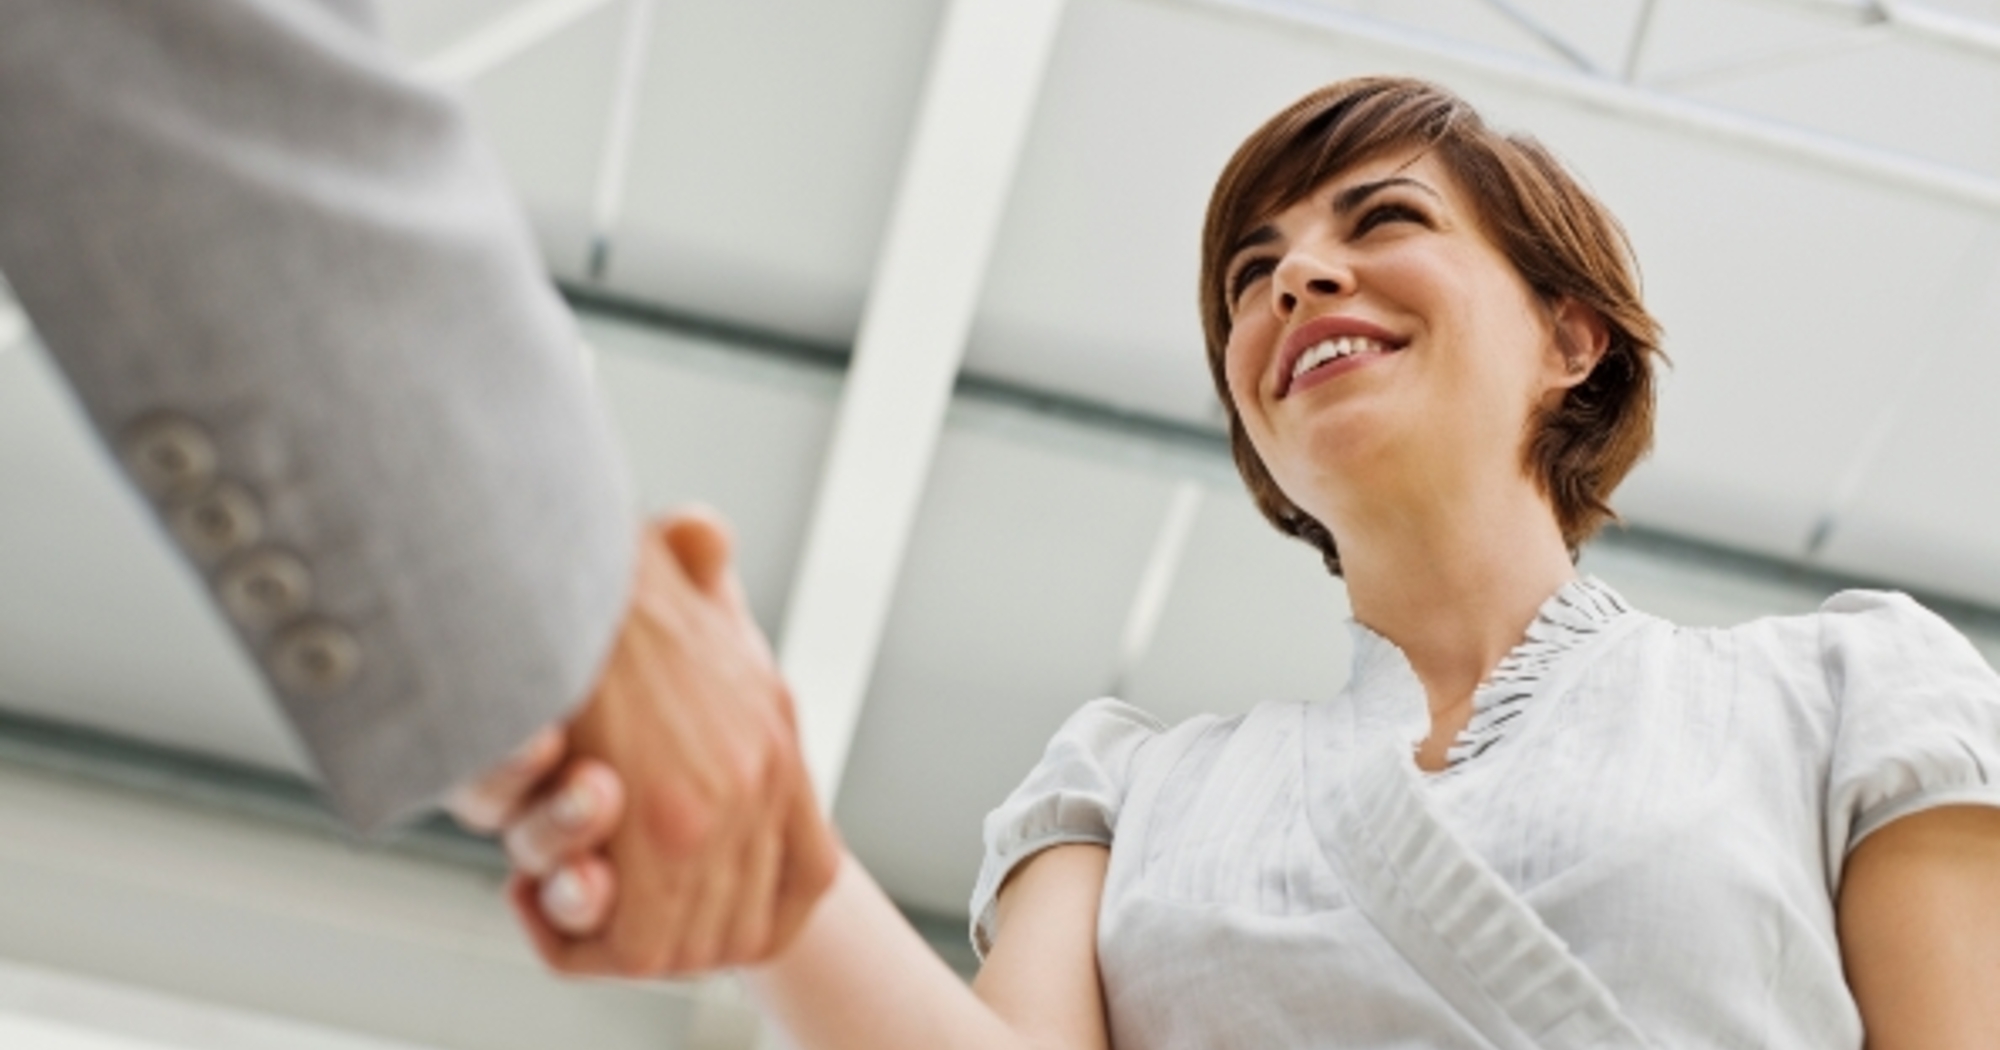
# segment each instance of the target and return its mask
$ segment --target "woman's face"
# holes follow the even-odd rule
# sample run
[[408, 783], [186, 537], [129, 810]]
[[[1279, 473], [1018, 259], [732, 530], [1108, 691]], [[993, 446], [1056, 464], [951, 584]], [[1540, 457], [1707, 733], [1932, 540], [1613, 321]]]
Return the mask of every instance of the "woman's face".
[[1524, 466], [1523, 446], [1533, 412], [1584, 376], [1564, 356], [1555, 335], [1556, 325], [1580, 326], [1572, 342], [1591, 365], [1605, 340], [1595, 313], [1569, 304], [1547, 310], [1487, 235], [1454, 177], [1426, 152], [1397, 151], [1342, 172], [1246, 235], [1224, 271], [1232, 323], [1224, 364], [1232, 397], [1254, 446], [1274, 479], [1297, 505], [1336, 531], [1343, 511], [1405, 491], [1448, 496], [1468, 484], [1531, 483]]

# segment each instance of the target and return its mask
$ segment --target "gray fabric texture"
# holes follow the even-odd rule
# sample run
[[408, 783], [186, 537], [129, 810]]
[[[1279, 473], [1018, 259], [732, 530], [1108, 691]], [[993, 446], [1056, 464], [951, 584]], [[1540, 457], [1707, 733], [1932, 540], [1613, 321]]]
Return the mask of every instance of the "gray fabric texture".
[[[359, 643], [360, 675], [336, 697], [278, 696], [318, 766], [334, 804], [356, 827], [373, 828], [422, 806], [570, 709], [588, 690], [621, 613], [630, 577], [636, 523], [617, 450], [583, 368], [572, 321], [547, 279], [522, 216], [453, 96], [418, 81], [378, 44], [366, 4], [331, 0], [0, 0], [0, 266], [100, 433], [114, 445], [136, 422], [166, 412], [196, 422], [215, 442], [219, 475], [251, 492], [263, 510], [265, 542], [297, 554], [313, 574], [312, 614], [346, 628]], [[272, 639], [245, 630], [241, 641], [261, 662]]]

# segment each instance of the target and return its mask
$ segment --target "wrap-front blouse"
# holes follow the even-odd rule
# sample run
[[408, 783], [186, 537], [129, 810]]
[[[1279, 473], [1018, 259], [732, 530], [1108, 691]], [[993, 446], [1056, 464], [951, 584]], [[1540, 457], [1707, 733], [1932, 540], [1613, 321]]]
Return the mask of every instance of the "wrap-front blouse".
[[1114, 1047], [1123, 1050], [1326, 1047], [1353, 1050], [1619, 1046], [1860, 1049], [1862, 1026], [1844, 979], [1833, 909], [1846, 856], [1867, 834], [1902, 816], [1946, 804], [2000, 805], [2000, 680], [1960, 633], [1904, 595], [1864, 591], [1838, 594], [1810, 616], [1765, 619], [1730, 629], [1684, 629], [1630, 609], [1600, 581], [1578, 579], [1550, 598], [1534, 628], [1475, 695], [1475, 717], [1445, 772], [1418, 775], [1410, 751], [1430, 730], [1424, 689], [1395, 645], [1357, 624], [1353, 675], [1332, 701], [1264, 704], [1238, 717], [1201, 716], [1170, 728], [1116, 699], [1088, 703], [1055, 734], [1041, 763], [985, 823], [987, 854], [972, 900], [975, 947], [990, 943], [994, 895], [1014, 866], [1052, 844], [1094, 841], [1112, 849], [1096, 940]]

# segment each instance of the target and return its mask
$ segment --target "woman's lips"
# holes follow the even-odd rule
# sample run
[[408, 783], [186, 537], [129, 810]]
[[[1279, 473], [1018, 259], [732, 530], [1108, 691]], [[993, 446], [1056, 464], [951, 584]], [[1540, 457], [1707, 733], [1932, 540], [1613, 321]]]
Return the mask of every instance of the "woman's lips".
[[1396, 351], [1387, 347], [1354, 352], [1348, 355], [1328, 360], [1292, 378], [1282, 396], [1302, 392], [1383, 359]]
[[1404, 348], [1408, 342], [1378, 325], [1354, 317], [1330, 316], [1307, 322], [1287, 337], [1278, 356], [1278, 373], [1275, 379], [1276, 396], [1281, 399], [1294, 390], [1318, 383]]

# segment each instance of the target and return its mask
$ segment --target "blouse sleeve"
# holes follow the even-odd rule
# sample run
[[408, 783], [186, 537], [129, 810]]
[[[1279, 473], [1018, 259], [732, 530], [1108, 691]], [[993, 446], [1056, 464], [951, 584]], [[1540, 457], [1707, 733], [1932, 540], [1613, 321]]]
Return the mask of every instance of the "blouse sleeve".
[[1825, 672], [1838, 712], [1828, 784], [1827, 836], [1830, 885], [1837, 887], [1845, 856], [1868, 835], [1899, 818], [1935, 807], [1960, 804], [2000, 806], [2000, 678], [1967, 639], [1944, 620], [1903, 594], [1853, 591], [1836, 595], [1822, 606], [1822, 652]]
[[972, 943], [982, 961], [993, 941], [997, 893], [1016, 867], [1044, 849], [1071, 842], [1110, 845], [1134, 759], [1141, 746], [1165, 727], [1147, 712], [1108, 697], [1088, 703], [1068, 719], [1050, 741], [1041, 760], [1016, 790], [984, 819], [985, 857], [971, 898]]

